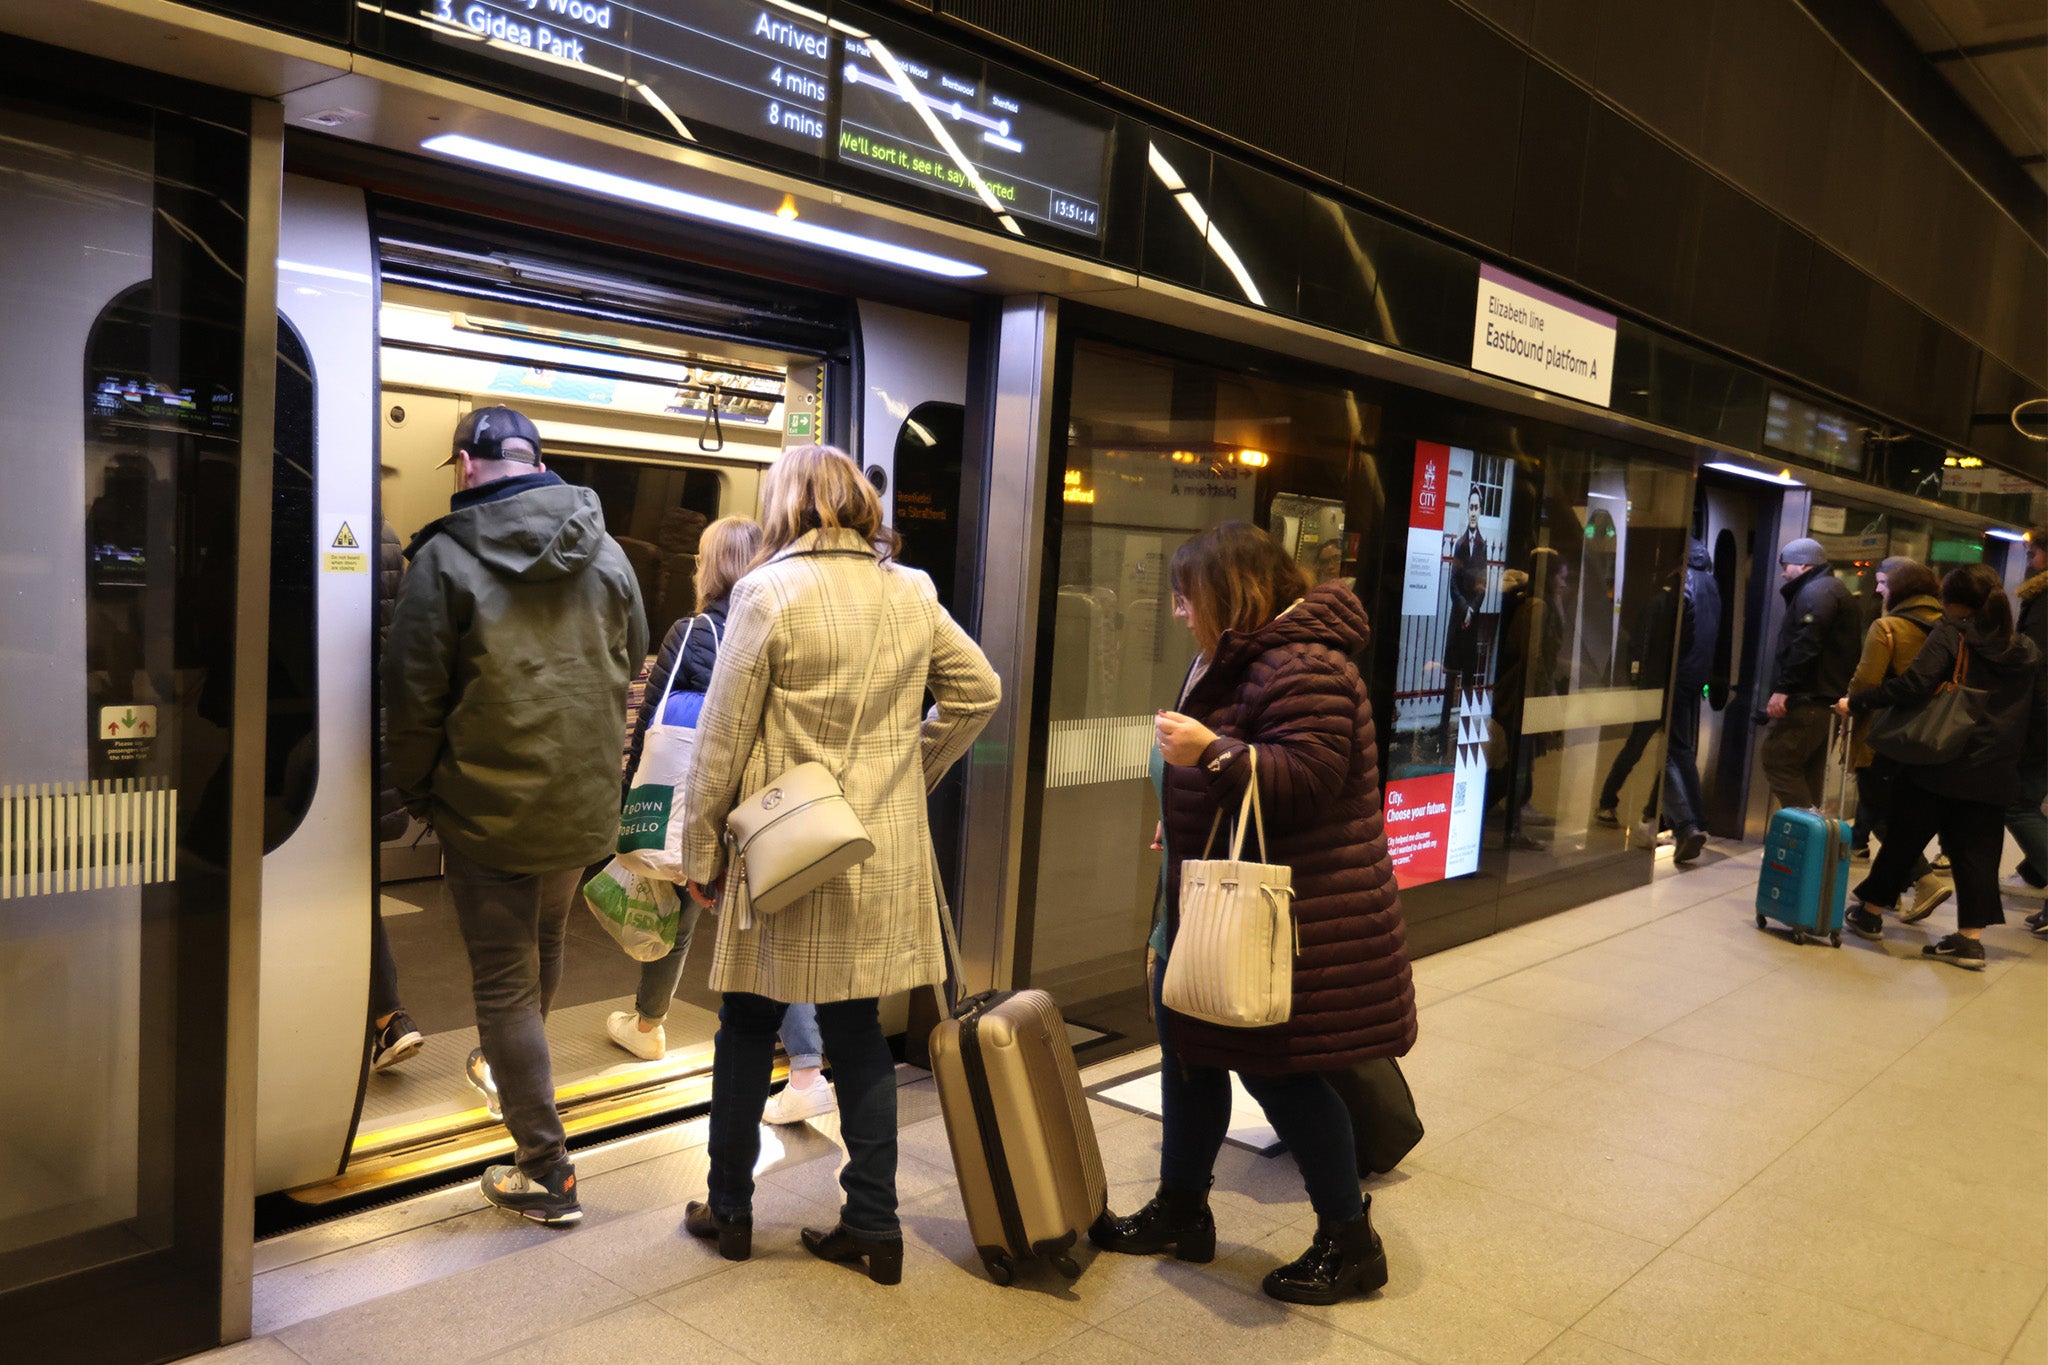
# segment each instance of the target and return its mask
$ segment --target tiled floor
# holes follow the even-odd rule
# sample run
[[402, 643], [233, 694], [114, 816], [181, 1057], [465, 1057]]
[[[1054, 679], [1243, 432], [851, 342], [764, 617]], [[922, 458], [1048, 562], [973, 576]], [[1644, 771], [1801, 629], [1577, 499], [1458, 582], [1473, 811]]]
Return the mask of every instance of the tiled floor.
[[[2048, 950], [2013, 925], [1988, 933], [1992, 965], [1980, 975], [1919, 960], [1920, 929], [1895, 928], [1885, 943], [1801, 948], [1753, 928], [1754, 850], [1680, 874], [1665, 864], [1656, 885], [1422, 961], [1422, 1037], [1407, 1066], [1429, 1134], [1399, 1172], [1371, 1186], [1394, 1277], [1385, 1292], [1331, 1309], [1289, 1309], [1259, 1294], [1259, 1277], [1304, 1246], [1312, 1220], [1291, 1162], [1227, 1146], [1218, 1167], [1219, 1258], [1210, 1266], [1101, 1255], [1072, 1286], [1045, 1272], [1004, 1290], [986, 1282], [969, 1242], [928, 1080], [904, 1089], [901, 1190], [910, 1250], [903, 1286], [886, 1290], [802, 1253], [796, 1227], [832, 1221], [837, 1150], [829, 1130], [774, 1131], [757, 1196], [756, 1258], [735, 1267], [678, 1231], [682, 1201], [703, 1191], [701, 1133], [674, 1129], [581, 1158], [586, 1223], [563, 1233], [520, 1223], [458, 1190], [259, 1248], [258, 1338], [207, 1358], [245, 1365], [502, 1360], [540, 1363], [926, 1361], [2022, 1361], [2048, 1365]], [[1150, 1119], [1095, 1105], [1116, 1208], [1145, 1199], [1157, 1170], [1158, 1127]]]

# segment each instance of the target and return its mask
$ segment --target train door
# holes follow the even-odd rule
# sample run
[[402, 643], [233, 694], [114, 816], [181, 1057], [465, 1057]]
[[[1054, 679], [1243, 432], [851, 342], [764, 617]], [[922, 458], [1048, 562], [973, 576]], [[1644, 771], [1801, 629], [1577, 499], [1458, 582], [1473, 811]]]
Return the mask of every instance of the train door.
[[[322, 484], [313, 537], [324, 559], [321, 673], [349, 679], [321, 697], [322, 716], [345, 740], [321, 759], [344, 818], [273, 855], [266, 870], [264, 1120], [258, 1127], [264, 1190], [292, 1188], [315, 1203], [500, 1156], [510, 1140], [467, 1079], [466, 1060], [477, 1042], [467, 963], [431, 831], [406, 816], [376, 778], [375, 668], [381, 619], [396, 582], [379, 567], [449, 506], [449, 436], [464, 413], [493, 403], [514, 405], [538, 424], [549, 470], [594, 491], [637, 576], [653, 643], [697, 609], [698, 540], [717, 517], [758, 512], [762, 475], [785, 446], [829, 439], [850, 446], [885, 486], [911, 423], [940, 440], [964, 398], [965, 324], [892, 308], [733, 286], [681, 288], [574, 242], [519, 240], [314, 181], [292, 181], [286, 198], [283, 295], [287, 316], [313, 336], [315, 370], [325, 365]], [[648, 981], [591, 916], [575, 915], [548, 1028], [558, 1097], [571, 1137], [703, 1101], [717, 1004], [706, 983], [706, 951], [686, 958], [664, 1022], [666, 1051], [638, 1057], [612, 1038], [611, 1017], [632, 1011]], [[378, 1069], [368, 1024], [400, 1007], [426, 1040], [415, 1058]], [[335, 393], [372, 395], [371, 401], [335, 402]]]
[[1771, 591], [1775, 591], [1774, 549], [1782, 492], [1762, 482], [1702, 472], [1695, 507], [1695, 536], [1707, 546], [1722, 607], [1709, 696], [1701, 711], [1698, 753], [1707, 831], [1720, 838], [1742, 839], [1746, 835], [1751, 766], [1747, 761], [1761, 726], [1760, 662], [1766, 646], [1761, 637]]

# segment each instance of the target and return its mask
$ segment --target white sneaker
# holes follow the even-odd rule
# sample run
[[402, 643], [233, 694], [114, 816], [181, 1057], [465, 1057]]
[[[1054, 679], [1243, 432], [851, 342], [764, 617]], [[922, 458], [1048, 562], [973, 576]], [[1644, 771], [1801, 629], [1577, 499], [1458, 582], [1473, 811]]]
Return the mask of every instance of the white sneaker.
[[2048, 887], [2037, 887], [2017, 875], [2000, 880], [1999, 889], [2003, 895], [2027, 898], [2035, 900], [2048, 899]]
[[659, 1023], [650, 1031], [643, 1031], [637, 1026], [640, 1018], [636, 1010], [611, 1012], [607, 1021], [607, 1032], [614, 1043], [635, 1056], [648, 1061], [660, 1060], [666, 1054], [665, 1027]]
[[836, 1110], [836, 1099], [832, 1087], [820, 1075], [808, 1088], [789, 1084], [768, 1100], [763, 1116], [766, 1123], [781, 1125], [798, 1123]]

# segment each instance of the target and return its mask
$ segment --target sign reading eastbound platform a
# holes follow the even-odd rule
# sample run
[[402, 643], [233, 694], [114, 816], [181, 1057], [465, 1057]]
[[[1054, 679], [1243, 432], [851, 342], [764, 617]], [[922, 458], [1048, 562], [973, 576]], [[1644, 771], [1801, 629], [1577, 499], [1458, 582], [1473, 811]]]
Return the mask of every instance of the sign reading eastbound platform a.
[[1613, 366], [1618, 322], [1617, 317], [1488, 265], [1481, 265], [1471, 362], [1471, 368], [1603, 407], [1610, 405]]

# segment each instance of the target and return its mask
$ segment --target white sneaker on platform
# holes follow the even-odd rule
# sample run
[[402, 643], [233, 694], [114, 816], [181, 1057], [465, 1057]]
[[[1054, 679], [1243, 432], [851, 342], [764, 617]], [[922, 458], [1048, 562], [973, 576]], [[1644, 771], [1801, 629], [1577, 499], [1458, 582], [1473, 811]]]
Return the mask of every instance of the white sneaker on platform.
[[808, 1088], [789, 1084], [768, 1100], [763, 1116], [765, 1122], [780, 1125], [792, 1124], [835, 1111], [836, 1098], [830, 1084], [820, 1075]]
[[637, 1026], [640, 1018], [636, 1010], [611, 1012], [607, 1020], [607, 1031], [612, 1041], [631, 1054], [644, 1060], [660, 1060], [666, 1054], [665, 1026], [658, 1024], [650, 1031], [643, 1031]]

